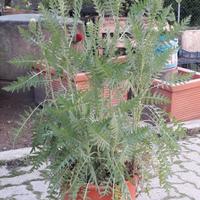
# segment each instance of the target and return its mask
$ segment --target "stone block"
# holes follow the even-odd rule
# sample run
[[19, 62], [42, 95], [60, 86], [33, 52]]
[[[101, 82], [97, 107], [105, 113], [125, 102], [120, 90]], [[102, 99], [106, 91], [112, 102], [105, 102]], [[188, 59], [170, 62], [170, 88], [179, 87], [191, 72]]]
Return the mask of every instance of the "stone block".
[[18, 68], [14, 65], [10, 63], [11, 60], [16, 57], [23, 56], [29, 54], [37, 55], [38, 53], [38, 48], [35, 47], [28, 42], [23, 39], [19, 32], [19, 27], [23, 28], [28, 29], [28, 25], [31, 19], [33, 19], [34, 18], [37, 22], [40, 16], [39, 14], [20, 14], [18, 15], [14, 15], [0, 16], [0, 79], [2, 80], [6, 80], [11, 81], [16, 80], [18, 76], [21, 76], [26, 74], [29, 70], [27, 69], [20, 69]]

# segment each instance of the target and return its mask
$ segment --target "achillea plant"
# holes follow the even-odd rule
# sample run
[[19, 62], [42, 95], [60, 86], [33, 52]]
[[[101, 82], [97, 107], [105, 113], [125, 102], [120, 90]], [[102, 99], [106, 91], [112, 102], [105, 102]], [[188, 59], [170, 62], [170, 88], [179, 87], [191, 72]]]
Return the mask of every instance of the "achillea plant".
[[[26, 77], [22, 77], [5, 89], [11, 91], [43, 85], [46, 89], [47, 97], [41, 104], [43, 107], [42, 111], [36, 108], [25, 118], [20, 130], [25, 126], [25, 122], [32, 117], [33, 123], [33, 148], [32, 155], [34, 168], [37, 168], [50, 159], [48, 167], [48, 172], [50, 183], [50, 194], [58, 197], [63, 196], [66, 192], [71, 194], [74, 200], [80, 187], [92, 184], [99, 188], [99, 186], [104, 187], [104, 195], [112, 190], [113, 194], [120, 191], [123, 199], [130, 199], [125, 180], [131, 180], [136, 173], [140, 178], [140, 183], [146, 185], [152, 176], [158, 175], [162, 186], [167, 189], [168, 185], [166, 180], [170, 172], [170, 168], [174, 157], [178, 154], [179, 148], [177, 141], [184, 133], [179, 124], [174, 123], [175, 128], [167, 126], [165, 119], [166, 113], [153, 105], [167, 101], [162, 96], [150, 93], [152, 81], [162, 71], [171, 52], [170, 51], [157, 55], [155, 50], [159, 41], [159, 37], [163, 32], [170, 9], [164, 8], [161, 0], [144, 0], [132, 5], [128, 14], [126, 27], [122, 31], [118, 23], [122, 0], [109, 0], [104, 3], [97, 0], [93, 1], [99, 14], [99, 21], [95, 24], [91, 22], [87, 24], [84, 41], [84, 51], [77, 51], [73, 49], [73, 37], [76, 33], [76, 26], [79, 18], [82, 0], [75, 0], [73, 25], [69, 35], [66, 23], [66, 14], [69, 8], [65, 0], [58, 0], [60, 6], [48, 11], [43, 9], [43, 22], [37, 26], [32, 22], [28, 33], [21, 29], [23, 35], [40, 48], [40, 59], [46, 67], [47, 78], [43, 79], [39, 73], [32, 72]], [[116, 24], [115, 34], [111, 37], [99, 38], [100, 25], [104, 14], [109, 11]], [[58, 75], [67, 74], [67, 84], [65, 92], [55, 94], [51, 84], [51, 70], [52, 66]], [[112, 91], [119, 87], [127, 91], [131, 89], [133, 97], [128, 101], [122, 101], [113, 107], [111, 103]], [[80, 91], [75, 87], [74, 78], [81, 71], [90, 72], [90, 88], [85, 91]], [[117, 41], [120, 35], [125, 44], [127, 58], [126, 62], [114, 62]], [[21, 66], [31, 66], [37, 63], [37, 59], [25, 58], [15, 59], [15, 63]], [[167, 41], [174, 37], [182, 27], [175, 23], [173, 30], [166, 34]], [[110, 99], [102, 96], [102, 88], [106, 85], [110, 91]], [[136, 45], [133, 47], [129, 37], [125, 37], [127, 30], [132, 34]], [[99, 50], [102, 46], [105, 51], [104, 55], [99, 55]], [[44, 32], [49, 34], [48, 40], [45, 37]], [[144, 16], [147, 23], [144, 26]], [[119, 90], [118, 95], [123, 98]]]

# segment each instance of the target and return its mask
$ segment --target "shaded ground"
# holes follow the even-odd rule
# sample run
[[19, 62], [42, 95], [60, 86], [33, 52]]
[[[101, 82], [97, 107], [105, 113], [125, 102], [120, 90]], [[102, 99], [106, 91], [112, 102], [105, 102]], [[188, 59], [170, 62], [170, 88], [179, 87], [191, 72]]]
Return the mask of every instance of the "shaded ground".
[[[31, 138], [30, 123], [27, 125], [29, 126], [26, 131], [25, 129], [26, 134], [22, 134], [18, 140], [17, 141], [14, 147], [13, 146], [13, 140], [14, 136], [13, 129], [17, 127], [17, 121], [19, 121], [20, 117], [18, 115], [23, 114], [24, 110], [28, 108], [29, 106], [33, 105], [33, 99], [31, 95], [31, 93], [18, 93], [20, 94], [14, 93], [8, 93], [0, 89], [0, 151], [5, 150], [16, 148], [20, 148], [30, 146], [31, 142]], [[0, 88], [6, 84], [8, 84], [4, 82], [0, 82]]]

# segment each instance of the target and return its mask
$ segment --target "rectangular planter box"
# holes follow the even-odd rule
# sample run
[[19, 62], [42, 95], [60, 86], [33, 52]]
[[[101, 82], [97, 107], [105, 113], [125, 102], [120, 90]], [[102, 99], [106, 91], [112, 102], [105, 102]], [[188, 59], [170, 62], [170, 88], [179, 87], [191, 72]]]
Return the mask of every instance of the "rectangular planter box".
[[180, 121], [187, 121], [200, 118], [200, 73], [194, 72], [194, 71], [178, 67], [178, 72], [180, 75], [183, 74], [191, 74], [192, 78], [188, 81], [182, 83], [170, 85], [163, 81], [156, 78], [153, 82], [153, 87], [152, 91], [155, 92], [159, 93], [169, 98], [170, 102], [171, 103], [165, 106], [160, 106], [164, 109], [168, 112], [169, 112], [171, 118], [174, 118]]
[[[112, 17], [105, 17], [103, 21], [101, 22], [100, 27], [99, 34], [99, 38], [106, 39], [108, 35], [112, 38], [114, 35], [116, 31], [116, 23]], [[126, 51], [125, 44], [123, 39], [120, 39], [120, 35], [123, 33], [124, 34], [128, 34], [130, 38], [130, 33], [128, 32], [124, 33], [124, 29], [125, 31], [127, 28], [127, 18], [125, 17], [120, 17], [118, 23], [119, 21], [119, 26], [120, 34], [118, 39], [116, 43], [116, 51], [117, 49], [119, 53], [120, 52], [119, 56], [125, 55], [126, 54], [122, 53]], [[104, 55], [104, 50], [103, 48], [99, 48], [99, 55]], [[137, 46], [136, 45], [134, 39], [132, 38], [131, 42], [133, 47]]]
[[[122, 90], [124, 89], [120, 88], [117, 88], [116, 91], [112, 91], [112, 94], [110, 94], [110, 89], [105, 85], [103, 89], [102, 90], [102, 94], [105, 99], [111, 97], [111, 103], [113, 106], [117, 105], [122, 101], [126, 101], [128, 98], [128, 92]], [[89, 73], [78, 73], [75, 78], [75, 80], [76, 88], [81, 91], [85, 91], [89, 89], [90, 85], [90, 80]], [[122, 96], [119, 96], [119, 91], [121, 91]]]
[[[52, 88], [55, 93], [58, 92], [64, 92], [67, 88], [67, 77], [68, 76], [64, 75], [61, 77], [56, 77], [56, 72], [54, 68], [51, 68], [51, 79], [52, 77], [51, 84]], [[37, 104], [39, 104], [45, 100], [46, 96], [47, 95], [45, 90], [45, 86], [42, 86], [34, 88], [34, 102]], [[37, 67], [33, 67], [33, 71], [36, 73], [43, 72], [39, 75], [42, 79], [47, 80], [48, 80], [48, 78], [46, 74], [47, 73], [44, 65], [39, 64], [35, 66]]]
[[[105, 17], [103, 21], [101, 22], [100, 26], [99, 37], [102, 38], [106, 37], [108, 33], [109, 33], [111, 37], [114, 35], [116, 27], [116, 24], [113, 18], [111, 17]], [[119, 20], [119, 26], [122, 31], [124, 31], [126, 26], [127, 26], [127, 18], [125, 17], [120, 17]]]
[[[56, 78], [57, 79], [52, 79], [52, 86], [53, 90], [55, 93], [58, 92], [64, 92], [67, 87], [67, 81], [66, 79]], [[34, 101], [37, 105], [44, 101], [46, 97], [46, 93], [45, 88], [44, 86], [42, 86], [34, 88]]]

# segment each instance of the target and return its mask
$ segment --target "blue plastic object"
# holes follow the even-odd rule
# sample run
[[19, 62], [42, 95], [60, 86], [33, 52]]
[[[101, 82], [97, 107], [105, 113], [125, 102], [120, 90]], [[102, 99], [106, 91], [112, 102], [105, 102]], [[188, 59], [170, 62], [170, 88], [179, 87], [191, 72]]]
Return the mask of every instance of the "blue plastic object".
[[157, 54], [161, 54], [169, 50], [174, 49], [173, 53], [171, 54], [169, 59], [167, 63], [165, 65], [165, 69], [169, 69], [177, 67], [178, 59], [178, 39], [176, 38], [172, 40], [171, 39], [168, 43], [166, 40], [166, 36], [162, 35], [161, 35], [159, 39], [159, 44], [157, 48], [156, 47], [156, 52]]

